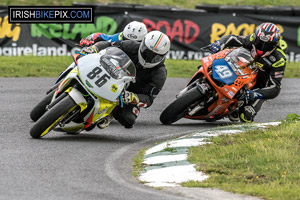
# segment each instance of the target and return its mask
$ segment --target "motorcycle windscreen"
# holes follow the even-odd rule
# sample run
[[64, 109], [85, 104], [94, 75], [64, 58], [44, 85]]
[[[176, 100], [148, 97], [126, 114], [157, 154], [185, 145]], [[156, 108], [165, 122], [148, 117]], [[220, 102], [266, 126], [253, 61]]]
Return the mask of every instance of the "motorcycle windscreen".
[[214, 60], [212, 64], [213, 66], [213, 78], [221, 82], [226, 84], [227, 85], [232, 85], [237, 78], [238, 77], [234, 72], [232, 69], [224, 59], [217, 59], [219, 60]]

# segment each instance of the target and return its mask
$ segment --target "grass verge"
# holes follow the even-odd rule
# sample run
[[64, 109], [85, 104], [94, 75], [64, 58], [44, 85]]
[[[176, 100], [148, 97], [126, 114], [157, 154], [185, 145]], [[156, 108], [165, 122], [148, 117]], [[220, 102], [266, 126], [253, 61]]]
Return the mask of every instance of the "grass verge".
[[144, 156], [147, 149], [148, 148], [143, 148], [145, 149], [140, 150], [138, 154], [139, 155], [136, 155], [133, 159], [132, 168], [133, 166], [132, 174], [135, 178], [139, 178], [138, 177], [143, 169], [144, 169], [144, 167], [142, 163], [144, 160]]
[[[47, 56], [43, 57], [27, 56], [23, 56], [19, 57], [1, 57], [0, 77], [56, 77], [73, 62], [72, 58], [71, 56], [67, 57], [53, 57]], [[191, 78], [196, 71], [201, 62], [193, 60], [192, 61], [182, 60], [166, 60], [165, 64], [166, 64], [168, 72], [168, 77], [176, 77]], [[285, 75], [286, 78], [300, 78], [300, 63], [288, 63], [286, 68]]]
[[72, 56], [66, 57], [58, 57], [60, 56], [54, 57], [49, 56], [41, 57], [31, 56], [9, 57], [5, 57], [1, 57], [0, 76], [3, 77], [56, 77], [70, 65], [73, 61]]
[[192, 187], [208, 187], [217, 188], [228, 191], [256, 196], [268, 199], [288, 200], [299, 199], [300, 195], [299, 184], [300, 186], [300, 159], [299, 155], [300, 151], [300, 124], [297, 122], [292, 122], [288, 123], [284, 123], [276, 127], [271, 128], [265, 131], [260, 130], [250, 131], [241, 134], [233, 135], [226, 135], [218, 137], [212, 139], [213, 144], [190, 148], [188, 160], [192, 163], [196, 164], [197, 168], [210, 176], [209, 180], [202, 182], [189, 182], [183, 183], [183, 186]]

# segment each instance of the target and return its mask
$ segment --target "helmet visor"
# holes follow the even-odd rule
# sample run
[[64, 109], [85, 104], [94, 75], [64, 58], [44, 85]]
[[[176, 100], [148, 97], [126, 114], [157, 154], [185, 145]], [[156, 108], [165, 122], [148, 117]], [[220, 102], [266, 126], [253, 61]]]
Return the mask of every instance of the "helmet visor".
[[263, 52], [267, 52], [271, 51], [276, 47], [276, 43], [272, 42], [265, 42], [259, 39], [258, 38], [255, 42], [255, 46], [257, 50], [259, 50]]
[[165, 55], [161, 55], [156, 53], [153, 51], [149, 49], [148, 48], [146, 45], [144, 39], [143, 42], [141, 46], [140, 51], [142, 57], [145, 61], [147, 63], [152, 63], [152, 64], [161, 62], [164, 59]]

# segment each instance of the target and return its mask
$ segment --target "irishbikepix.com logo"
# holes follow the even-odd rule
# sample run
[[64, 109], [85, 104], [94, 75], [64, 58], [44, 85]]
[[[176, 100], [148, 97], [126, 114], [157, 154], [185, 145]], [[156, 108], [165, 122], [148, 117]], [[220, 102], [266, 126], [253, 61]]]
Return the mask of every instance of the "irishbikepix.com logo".
[[85, 7], [65, 6], [61, 6], [57, 7], [53, 6], [44, 6], [40, 7], [34, 6], [29, 7], [27, 6], [8, 6], [9, 18], [9, 23], [94, 23], [93, 11], [93, 7]]

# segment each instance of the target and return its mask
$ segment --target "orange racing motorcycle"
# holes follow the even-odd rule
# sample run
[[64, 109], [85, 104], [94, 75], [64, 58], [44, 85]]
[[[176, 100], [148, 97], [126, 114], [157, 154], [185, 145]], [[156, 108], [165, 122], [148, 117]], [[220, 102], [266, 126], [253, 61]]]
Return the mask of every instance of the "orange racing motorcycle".
[[[164, 124], [171, 124], [182, 118], [211, 121], [219, 120], [230, 115], [245, 103], [245, 92], [253, 88], [256, 82], [256, 78], [258, 70], [251, 55], [250, 51], [242, 47], [239, 48], [227, 49], [203, 58], [202, 59], [202, 64], [183, 90], [179, 92], [175, 100], [164, 109], [160, 116], [160, 121]], [[209, 46], [201, 48], [202, 50], [207, 51], [209, 50]]]

